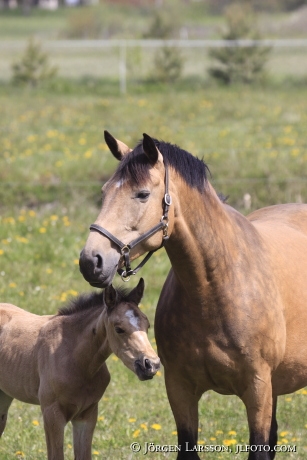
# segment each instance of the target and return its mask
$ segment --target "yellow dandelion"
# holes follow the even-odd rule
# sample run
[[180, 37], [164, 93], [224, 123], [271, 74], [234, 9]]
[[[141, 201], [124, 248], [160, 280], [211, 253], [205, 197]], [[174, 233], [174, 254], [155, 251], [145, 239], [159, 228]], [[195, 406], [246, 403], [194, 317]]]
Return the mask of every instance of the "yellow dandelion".
[[39, 421], [37, 420], [33, 420], [32, 423], [32, 425], [37, 426], [39, 426]]
[[25, 457], [25, 455], [23, 451], [18, 451], [14, 453], [16, 454], [15, 455], [19, 457], [23, 457], [21, 458]]
[[138, 437], [140, 433], [140, 429], [137, 429], [133, 432], [132, 437], [134, 438]]
[[162, 375], [161, 371], [157, 371], [156, 375], [159, 377], [163, 376]]
[[36, 212], [34, 210], [30, 210], [28, 213], [29, 216], [31, 217], [35, 217], [36, 216]]
[[287, 444], [289, 442], [288, 439], [284, 438], [283, 437], [280, 441], [280, 444]]
[[39, 232], [43, 234], [47, 232], [45, 231], [47, 231], [45, 227], [40, 227], [39, 230]]
[[210, 437], [210, 441], [216, 441], [216, 437]]
[[113, 361], [117, 361], [120, 359], [115, 355], [113, 355], [112, 358]]
[[97, 420], [100, 421], [104, 421], [105, 417], [103, 416], [99, 416]]
[[51, 215], [50, 218], [51, 221], [57, 221], [58, 220], [58, 216], [56, 215]]
[[198, 440], [198, 444], [200, 445], [204, 444], [204, 440]]
[[46, 271], [47, 274], [50, 274], [54, 271], [50, 268], [47, 268]]
[[232, 430], [231, 430], [227, 433], [230, 435], [236, 435], [237, 434], [236, 431]]
[[225, 439], [224, 441], [223, 439], [223, 444], [226, 446], [230, 446], [235, 444], [238, 442], [234, 439]]
[[129, 423], [133, 423], [136, 422], [136, 418], [132, 417], [131, 416], [128, 420]]
[[178, 434], [177, 431], [172, 431], [171, 434], [173, 435], [177, 435]]
[[79, 265], [79, 259], [74, 259], [74, 263], [75, 265]]
[[0, 249], [0, 255], [3, 255], [4, 254], [4, 250]]
[[24, 222], [26, 219], [27, 218], [23, 215], [21, 215], [18, 217], [18, 221], [20, 222]]
[[288, 435], [290, 433], [287, 431], [283, 431], [279, 433], [281, 434], [280, 435], [282, 438]]
[[223, 431], [221, 430], [216, 430], [216, 435], [224, 434], [223, 433]]
[[79, 139], [79, 144], [81, 145], [85, 145], [86, 144], [86, 140], [84, 137]]
[[19, 294], [22, 298], [24, 296], [24, 292], [22, 291], [20, 291]]
[[145, 431], [148, 431], [147, 424], [146, 423], [142, 423], [141, 425], [140, 423], [140, 427]]
[[151, 429], [152, 428], [155, 430], [161, 430], [162, 428], [160, 424], [156, 423], [155, 423], [151, 425]]
[[72, 449], [72, 444], [68, 443], [67, 446], [69, 449]]
[[292, 397], [286, 397], [285, 400], [287, 402], [291, 402], [292, 401]]
[[9, 285], [9, 287], [14, 288], [18, 287], [16, 286], [18, 285], [14, 282], [10, 282]]
[[84, 153], [84, 157], [87, 158], [91, 158], [92, 156], [92, 150], [88, 150]]
[[96, 450], [95, 450], [91, 453], [96, 456], [100, 455], [100, 452]]

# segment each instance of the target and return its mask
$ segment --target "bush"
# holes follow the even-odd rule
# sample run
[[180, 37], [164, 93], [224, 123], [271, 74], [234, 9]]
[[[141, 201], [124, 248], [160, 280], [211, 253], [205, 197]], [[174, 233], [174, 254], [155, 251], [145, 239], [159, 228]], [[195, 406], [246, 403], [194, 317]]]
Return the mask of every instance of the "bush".
[[183, 68], [183, 59], [180, 52], [179, 48], [169, 47], [164, 46], [155, 54], [154, 63], [154, 79], [165, 83], [169, 83], [173, 82], [177, 80], [181, 77]]
[[23, 55], [19, 61], [15, 62], [12, 66], [13, 77], [12, 78], [13, 83], [18, 84], [26, 84], [32, 87], [36, 87], [41, 82], [52, 79], [57, 73], [57, 68], [49, 64], [48, 54], [43, 52], [39, 43], [34, 42], [34, 40], [30, 39]]
[[[250, 83], [263, 77], [265, 65], [271, 48], [256, 45], [252, 47], [225, 47], [211, 50], [209, 55], [218, 62], [218, 66], [214, 66], [209, 69], [209, 74], [213, 77], [222, 82], [228, 84], [236, 82]], [[234, 40], [245, 39], [258, 40], [260, 36], [255, 25], [255, 19], [251, 9], [248, 5], [244, 5], [237, 3], [227, 8], [225, 12], [227, 28], [222, 37], [225, 40]]]

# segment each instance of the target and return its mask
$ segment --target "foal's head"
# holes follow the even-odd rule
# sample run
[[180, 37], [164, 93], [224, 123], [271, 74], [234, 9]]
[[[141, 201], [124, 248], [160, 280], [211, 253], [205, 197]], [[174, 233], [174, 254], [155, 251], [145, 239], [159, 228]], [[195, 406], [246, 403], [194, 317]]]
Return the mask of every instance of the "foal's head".
[[144, 280], [141, 278], [138, 284], [129, 294], [124, 293], [119, 290], [115, 290], [112, 285], [106, 288], [104, 292], [104, 300], [106, 307], [106, 312], [105, 323], [109, 345], [112, 350], [123, 362], [129, 369], [136, 373], [140, 380], [144, 380], [151, 379], [156, 373], [160, 366], [160, 360], [149, 342], [147, 334], [149, 326], [148, 320], [146, 316], [140, 309], [138, 305], [143, 295], [144, 287]]

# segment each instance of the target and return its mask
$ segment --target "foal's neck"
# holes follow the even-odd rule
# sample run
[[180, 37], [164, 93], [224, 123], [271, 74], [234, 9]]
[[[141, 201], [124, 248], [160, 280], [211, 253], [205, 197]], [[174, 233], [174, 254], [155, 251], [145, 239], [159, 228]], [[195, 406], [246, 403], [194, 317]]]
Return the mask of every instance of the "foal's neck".
[[105, 309], [99, 308], [84, 312], [72, 319], [72, 326], [76, 335], [76, 340], [74, 352], [74, 357], [84, 369], [84, 373], [87, 373], [91, 376], [95, 374], [110, 355], [112, 352], [108, 343], [105, 322], [105, 317], [106, 313]]

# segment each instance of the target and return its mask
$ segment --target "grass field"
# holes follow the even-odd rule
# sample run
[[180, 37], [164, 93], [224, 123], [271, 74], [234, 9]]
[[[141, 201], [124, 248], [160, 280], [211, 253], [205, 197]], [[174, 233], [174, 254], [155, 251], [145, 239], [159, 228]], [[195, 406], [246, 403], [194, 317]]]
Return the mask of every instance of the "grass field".
[[[2, 302], [10, 302], [30, 311], [41, 314], [54, 313], [72, 296], [91, 289], [78, 271], [78, 256], [87, 236], [89, 224], [94, 221], [98, 212], [101, 185], [116, 167], [116, 163], [103, 142], [103, 128], [108, 130], [129, 145], [133, 146], [144, 133], [175, 143], [204, 159], [210, 166], [214, 186], [229, 197], [229, 203], [244, 212], [243, 195], [250, 192], [253, 208], [279, 202], [307, 200], [306, 179], [307, 142], [306, 137], [307, 113], [307, 87], [234, 88], [198, 87], [181, 92], [175, 87], [145, 94], [132, 94], [126, 97], [108, 96], [103, 87], [86, 87], [78, 92], [75, 87], [69, 96], [58, 89], [33, 92], [2, 86], [0, 90], [0, 146], [0, 293]], [[113, 356], [108, 361], [112, 381], [100, 404], [98, 421], [93, 446], [93, 457], [103, 459], [123, 459], [142, 458], [143, 454], [132, 454], [129, 447], [132, 442], [154, 442], [160, 445], [176, 444], [175, 426], [164, 390], [163, 371], [150, 382], [141, 382]], [[210, 392], [203, 396], [200, 406], [200, 443], [231, 446], [248, 442], [247, 421], [242, 403], [234, 397], [219, 396]], [[26, 459], [41, 460], [46, 458], [43, 424], [39, 408], [15, 401], [10, 410], [8, 424], [0, 443], [0, 460]], [[307, 391], [303, 390], [291, 395], [281, 397], [278, 412], [281, 444], [296, 445], [298, 453], [278, 454], [282, 458], [302, 460], [307, 456]], [[142, 307], [153, 325], [156, 302], [170, 265], [162, 249], [142, 271], [147, 287]], [[205, 459], [231, 458], [244, 459], [246, 454], [209, 453]], [[73, 459], [71, 431], [68, 426], [65, 443], [67, 458]], [[175, 458], [175, 454], [147, 453], [152, 459]], [[154, 343], [153, 328], [150, 328], [150, 340]], [[128, 285], [133, 287], [138, 280], [132, 280]]]
[[[228, 202], [244, 213], [249, 212], [244, 206], [244, 194], [251, 195], [251, 209], [280, 202], [307, 201], [307, 142], [306, 138], [307, 108], [306, 62], [304, 50], [276, 52], [269, 63], [269, 71], [280, 81], [288, 74], [296, 75], [295, 83], [249, 87], [218, 88], [204, 78], [207, 57], [191, 53], [187, 55], [185, 80], [171, 87], [140, 85], [137, 79], [149, 75], [152, 56], [139, 50], [128, 51], [128, 96], [119, 97], [117, 75], [118, 57], [116, 53], [84, 52], [78, 49], [51, 54], [52, 61], [58, 64], [60, 77], [52, 85], [33, 91], [13, 87], [4, 82], [10, 78], [10, 66], [22, 49], [15, 40], [25, 44], [28, 37], [35, 34], [41, 41], [65, 38], [69, 28], [80, 20], [72, 10], [53, 12], [34, 11], [31, 18], [20, 17], [14, 12], [0, 14], [0, 72], [1, 76], [0, 97], [0, 299], [39, 314], [53, 314], [71, 297], [91, 289], [79, 273], [78, 256], [87, 236], [89, 224], [95, 220], [99, 206], [101, 185], [115, 169], [116, 163], [103, 142], [103, 130], [107, 129], [132, 147], [144, 133], [175, 143], [204, 159], [212, 171], [212, 181], [217, 190], [229, 196]], [[113, 379], [100, 404], [98, 421], [93, 444], [93, 457], [101, 459], [140, 459], [144, 453], [133, 454], [129, 447], [132, 442], [139, 442], [143, 449], [146, 441], [161, 445], [176, 444], [175, 424], [166, 398], [163, 380], [163, 369], [151, 382], [141, 382], [113, 356], [107, 361]], [[249, 441], [244, 405], [234, 397], [223, 397], [210, 392], [203, 396], [200, 406], [200, 443], [232, 447]], [[10, 410], [8, 424], [0, 443], [0, 460], [24, 459], [41, 460], [46, 458], [43, 424], [39, 408], [15, 401]], [[281, 398], [278, 406], [279, 443], [297, 447], [297, 453], [279, 454], [281, 458], [304, 460], [307, 454], [307, 389]], [[151, 17], [147, 9], [134, 10], [134, 14], [116, 6], [96, 10], [104, 32], [115, 38], [140, 37]], [[170, 266], [164, 251], [160, 250], [142, 271], [147, 287], [142, 307], [153, 325], [156, 302]], [[196, 1], [192, 9], [178, 10], [178, 20], [184, 16], [187, 24], [203, 28], [207, 38], [217, 38], [221, 17], [211, 17], [204, 15]], [[247, 454], [208, 453], [204, 459], [230, 458], [245, 459]], [[68, 425], [65, 440], [65, 452], [69, 460], [73, 458], [71, 429]], [[173, 453], [147, 453], [152, 459], [175, 458]], [[287, 27], [275, 28], [275, 32], [267, 28], [267, 36], [279, 37], [279, 29], [284, 35]], [[294, 29], [293, 22], [288, 36], [304, 37], [304, 30]], [[275, 21], [275, 26], [289, 23], [290, 16], [280, 15]], [[85, 20], [93, 21], [92, 12], [85, 12]], [[154, 345], [153, 327], [148, 333]], [[134, 286], [138, 280], [132, 280], [128, 286]], [[191, 70], [199, 75], [196, 79]]]

